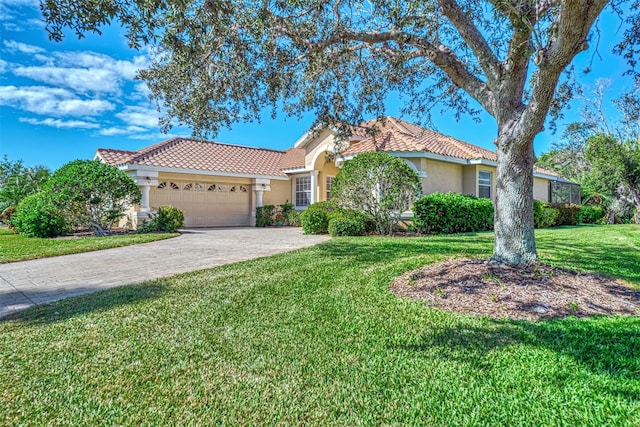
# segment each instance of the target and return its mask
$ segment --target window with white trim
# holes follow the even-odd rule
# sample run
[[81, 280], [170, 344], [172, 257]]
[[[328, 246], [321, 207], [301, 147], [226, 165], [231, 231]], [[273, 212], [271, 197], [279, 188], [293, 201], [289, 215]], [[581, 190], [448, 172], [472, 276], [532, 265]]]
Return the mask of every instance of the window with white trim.
[[326, 179], [326, 187], [325, 185], [326, 193], [326, 200], [330, 200], [330, 198], [331, 190], [334, 178], [333, 176], [327, 176]]
[[478, 171], [478, 197], [483, 198], [491, 198], [492, 188], [492, 176], [491, 172], [483, 171]]
[[311, 176], [303, 176], [301, 177], [296, 177], [295, 186], [295, 200], [296, 206], [301, 207], [309, 205], [311, 200]]

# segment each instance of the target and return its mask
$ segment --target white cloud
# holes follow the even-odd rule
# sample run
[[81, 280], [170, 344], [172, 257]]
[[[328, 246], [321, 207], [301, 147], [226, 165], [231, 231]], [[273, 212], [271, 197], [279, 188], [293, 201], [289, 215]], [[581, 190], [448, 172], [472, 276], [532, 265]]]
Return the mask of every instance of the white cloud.
[[146, 132], [148, 129], [136, 126], [128, 126], [123, 128], [121, 127], [113, 127], [101, 129], [99, 132], [100, 135], [108, 136], [123, 135], [129, 135], [142, 132]]
[[141, 106], [128, 106], [121, 112], [116, 114], [116, 116], [129, 125], [150, 128], [154, 128], [158, 126], [159, 112], [154, 109]]
[[165, 140], [177, 137], [182, 135], [173, 134], [169, 133], [168, 134], [160, 133], [145, 133], [143, 134], [138, 134], [129, 136], [129, 139], [142, 140], [151, 140], [156, 141], [161, 140]]
[[125, 79], [132, 80], [135, 76], [138, 70], [145, 68], [149, 65], [149, 59], [145, 56], [135, 56], [131, 61], [127, 60], [118, 60], [106, 55], [84, 50], [83, 52], [57, 52], [53, 55], [62, 66], [71, 66], [83, 68], [98, 69], [108, 70]]
[[82, 117], [98, 115], [115, 108], [113, 104], [107, 101], [101, 100], [87, 100], [79, 99], [71, 92], [65, 89], [39, 86], [32, 86], [18, 87], [10, 85], [11, 86], [0, 86], [0, 105], [5, 105], [34, 113], [45, 115], [59, 116], [66, 115]]
[[13, 73], [16, 75], [29, 78], [37, 81], [57, 86], [68, 88], [80, 93], [94, 92], [95, 93], [117, 93], [120, 89], [119, 76], [111, 71], [104, 69], [92, 68], [88, 69], [78, 68], [63, 68], [52, 66], [31, 66], [27, 67], [21, 66], [13, 69]]
[[96, 129], [100, 127], [100, 124], [85, 121], [77, 120], [67, 120], [48, 118], [40, 120], [32, 118], [19, 118], [20, 122], [26, 123], [34, 125], [40, 125], [53, 127], [58, 128], [68, 128], [91, 129]]
[[0, 60], [0, 74], [4, 73], [7, 69], [8, 67], [8, 63], [5, 61], [1, 59]]
[[136, 99], [149, 99], [150, 94], [151, 96], [151, 91], [148, 86], [145, 82], [141, 82], [136, 84], [135, 85], [133, 93], [133, 98]]
[[11, 52], [19, 52], [27, 54], [34, 54], [46, 52], [44, 48], [19, 42], [12, 40], [5, 40], [3, 43], [6, 48]]
[[137, 56], [130, 60], [118, 60], [106, 55], [85, 51], [81, 52], [56, 52], [48, 56], [34, 51], [34, 59], [41, 61], [43, 65], [20, 66], [13, 69], [15, 75], [29, 78], [33, 80], [51, 85], [67, 88], [79, 93], [94, 93], [119, 94], [123, 84], [128, 80], [133, 80], [138, 70], [148, 65], [148, 59], [144, 56]]

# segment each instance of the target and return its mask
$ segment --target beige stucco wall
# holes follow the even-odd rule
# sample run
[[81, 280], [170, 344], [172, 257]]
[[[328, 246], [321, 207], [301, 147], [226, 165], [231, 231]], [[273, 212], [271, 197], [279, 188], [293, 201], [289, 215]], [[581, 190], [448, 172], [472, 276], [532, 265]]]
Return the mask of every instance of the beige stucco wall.
[[477, 196], [477, 169], [476, 165], [467, 165], [462, 167], [462, 172], [463, 176], [462, 183], [462, 193], [469, 195]]
[[322, 154], [322, 152], [317, 152], [318, 156], [316, 159], [314, 166], [314, 170], [318, 170], [318, 178], [316, 191], [318, 201], [323, 201], [327, 200], [326, 177], [335, 177], [338, 173], [340, 169], [336, 166], [334, 161], [332, 161]]
[[533, 192], [535, 200], [545, 201], [549, 201], [549, 180], [541, 178], [534, 177], [534, 183]]
[[290, 180], [286, 181], [275, 180], [271, 180], [270, 185], [270, 191], [264, 192], [263, 195], [263, 204], [266, 205], [272, 204], [273, 205], [278, 205], [286, 203], [287, 201], [292, 202], [292, 191], [291, 186], [293, 181]]
[[335, 138], [333, 132], [329, 130], [325, 130], [305, 146], [305, 168], [313, 168], [316, 164], [318, 160], [324, 161], [326, 151], [332, 152], [335, 146]]
[[463, 169], [461, 165], [429, 159], [425, 159], [425, 164], [427, 177], [423, 181], [423, 194], [427, 194], [437, 192], [457, 192], [459, 193], [463, 191]]

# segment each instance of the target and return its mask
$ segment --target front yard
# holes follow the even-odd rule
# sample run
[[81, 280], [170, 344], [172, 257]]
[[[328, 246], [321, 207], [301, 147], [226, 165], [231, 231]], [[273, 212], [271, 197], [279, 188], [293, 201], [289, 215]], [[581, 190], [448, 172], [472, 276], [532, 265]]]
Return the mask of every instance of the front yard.
[[[406, 271], [450, 257], [487, 257], [491, 253], [492, 233], [421, 238], [339, 238], [309, 249], [115, 289], [31, 309], [11, 319], [0, 321], [0, 425], [374, 425], [640, 425], [640, 317], [567, 319], [534, 323], [526, 321], [498, 320], [447, 313], [389, 293], [391, 279]], [[574, 269], [596, 271], [618, 277], [640, 290], [640, 226], [585, 226], [537, 231], [539, 251], [544, 262]]]
[[39, 238], [28, 238], [13, 232], [4, 227], [0, 227], [0, 263], [12, 262], [40, 258], [85, 252], [150, 242], [177, 236], [177, 233], [139, 234], [118, 235], [102, 237], [60, 238], [53, 239]]

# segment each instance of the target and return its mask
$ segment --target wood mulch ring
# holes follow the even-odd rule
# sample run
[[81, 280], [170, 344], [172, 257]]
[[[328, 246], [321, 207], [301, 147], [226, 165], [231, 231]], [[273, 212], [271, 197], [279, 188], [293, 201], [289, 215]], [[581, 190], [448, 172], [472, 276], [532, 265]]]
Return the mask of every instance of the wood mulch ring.
[[480, 259], [454, 259], [430, 265], [404, 274], [392, 281], [391, 290], [396, 295], [422, 301], [430, 306], [453, 312], [485, 316], [501, 319], [524, 319], [532, 321], [546, 320], [568, 316], [585, 317], [605, 315], [640, 316], [640, 290], [636, 290], [620, 281], [609, 279], [593, 273], [581, 273], [541, 264], [529, 269], [496, 266]]

